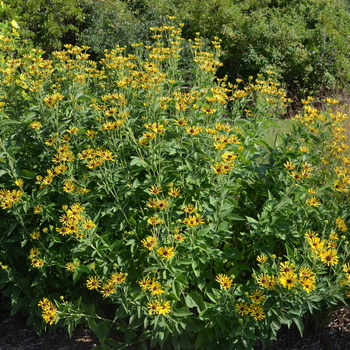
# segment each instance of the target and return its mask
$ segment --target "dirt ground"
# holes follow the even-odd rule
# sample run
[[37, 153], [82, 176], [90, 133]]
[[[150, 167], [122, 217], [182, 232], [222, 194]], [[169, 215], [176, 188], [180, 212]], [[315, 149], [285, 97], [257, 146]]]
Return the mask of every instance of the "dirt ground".
[[[92, 349], [98, 345], [98, 340], [89, 329], [82, 327], [75, 330], [71, 339], [62, 328], [55, 333], [44, 333], [39, 337], [30, 326], [26, 326], [25, 318], [18, 315], [10, 316], [9, 312], [2, 308], [0, 303], [0, 350], [88, 350]], [[320, 331], [307, 331], [301, 338], [297, 329], [292, 326], [290, 330], [286, 327], [281, 329], [277, 340], [269, 347], [264, 349], [261, 345], [254, 348], [257, 350], [350, 350], [350, 307], [345, 307], [335, 312], [329, 324], [325, 328]]]

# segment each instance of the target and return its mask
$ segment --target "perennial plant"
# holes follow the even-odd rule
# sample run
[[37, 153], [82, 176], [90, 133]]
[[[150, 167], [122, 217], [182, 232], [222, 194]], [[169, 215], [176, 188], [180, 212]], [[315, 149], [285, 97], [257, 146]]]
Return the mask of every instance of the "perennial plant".
[[[77, 324], [86, 323], [99, 336], [101, 349], [121, 349], [137, 342], [143, 350], [158, 344], [163, 348], [186, 349], [250, 349], [259, 341], [266, 344], [275, 337], [282, 324], [296, 324], [302, 333], [304, 315], [330, 312], [331, 308], [346, 303], [350, 290], [348, 219], [349, 158], [344, 123], [347, 117], [334, 99], [324, 100], [325, 110], [317, 109], [311, 98], [305, 100], [303, 110], [295, 117], [290, 131], [285, 131], [272, 142], [266, 142], [266, 135], [291, 102], [271, 70], [245, 82], [239, 79], [234, 86], [225, 79], [215, 79], [215, 73], [220, 64], [220, 40], [215, 38], [209, 51], [199, 35], [190, 44], [193, 64], [185, 69], [181, 68], [182, 26], [171, 17], [167, 25], [152, 28], [154, 43], [150, 45], [135, 44], [133, 55], [118, 45], [98, 62], [89, 60], [89, 48], [66, 45], [64, 50], [53, 52], [51, 59], [43, 59], [43, 51], [36, 49], [22, 55], [16, 52], [17, 33], [10, 29], [0, 37], [0, 229], [0, 286], [11, 299], [12, 312], [23, 311], [37, 331], [62, 326], [71, 332]], [[125, 342], [114, 340], [109, 336], [113, 329], [125, 333]]]

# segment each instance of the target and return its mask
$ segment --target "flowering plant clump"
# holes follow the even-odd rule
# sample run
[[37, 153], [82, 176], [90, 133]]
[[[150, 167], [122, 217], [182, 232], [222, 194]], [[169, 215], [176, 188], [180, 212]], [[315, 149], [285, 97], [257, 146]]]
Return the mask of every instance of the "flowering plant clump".
[[[192, 43], [193, 66], [184, 71], [181, 66], [181, 25], [175, 25], [173, 17], [168, 25], [151, 28], [155, 42], [151, 45], [136, 44], [133, 55], [118, 45], [99, 62], [89, 61], [88, 47], [65, 46], [65, 50], [53, 52], [51, 59], [44, 59], [38, 49], [22, 56], [15, 55], [11, 35], [1, 36], [0, 85], [0, 197], [2, 234], [0, 238], [0, 286], [11, 298], [12, 312], [23, 311], [39, 333], [44, 327], [66, 326], [69, 332], [79, 323], [87, 323], [100, 339], [101, 349], [116, 348], [137, 343], [143, 348], [156, 346], [186, 349], [251, 349], [257, 341], [266, 343], [275, 337], [281, 325], [295, 323], [302, 332], [304, 314], [327, 311], [333, 306], [345, 303], [350, 293], [350, 264], [348, 256], [348, 214], [349, 162], [344, 125], [346, 115], [336, 108], [338, 101], [327, 99], [325, 111], [317, 110], [310, 99], [304, 101], [304, 107], [292, 123], [293, 130], [284, 133], [273, 143], [266, 142], [266, 135], [277, 117], [285, 111], [289, 102], [285, 92], [269, 71], [245, 83], [239, 79], [234, 86], [225, 79], [215, 79], [215, 70], [219, 66], [220, 40], [215, 38], [212, 49], [204, 50], [204, 43], [199, 36]], [[125, 333], [124, 344], [108, 337], [113, 328]]]

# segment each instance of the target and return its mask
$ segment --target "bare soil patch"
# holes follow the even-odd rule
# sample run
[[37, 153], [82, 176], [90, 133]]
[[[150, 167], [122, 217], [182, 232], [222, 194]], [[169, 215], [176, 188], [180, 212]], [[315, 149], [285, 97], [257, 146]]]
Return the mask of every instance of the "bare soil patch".
[[[11, 316], [9, 311], [0, 305], [0, 350], [43, 350], [47, 349], [54, 350], [91, 350], [99, 344], [98, 340], [91, 330], [85, 327], [79, 327], [75, 329], [71, 338], [63, 329], [57, 329], [56, 332], [44, 332], [40, 337], [36, 334], [32, 327], [26, 325], [26, 321], [25, 317], [18, 315]], [[264, 348], [260, 345], [254, 348], [257, 350], [350, 350], [350, 307], [343, 307], [334, 313], [328, 325], [321, 330], [307, 330], [302, 338], [298, 330], [293, 326], [289, 329], [284, 326], [279, 332], [278, 339], [271, 344], [271, 346]], [[135, 349], [130, 347], [129, 350]]]

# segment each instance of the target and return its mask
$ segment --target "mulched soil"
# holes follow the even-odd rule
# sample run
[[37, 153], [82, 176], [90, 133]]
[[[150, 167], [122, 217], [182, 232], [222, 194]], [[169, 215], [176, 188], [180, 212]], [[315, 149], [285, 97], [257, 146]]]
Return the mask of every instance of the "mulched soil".
[[[265, 350], [343, 350], [350, 350], [350, 307], [343, 307], [336, 311], [333, 315], [328, 325], [324, 328], [320, 330], [307, 330], [302, 338], [297, 328], [293, 326], [289, 329], [286, 326], [281, 329], [278, 334], [277, 340], [272, 343], [272, 345], [264, 349]], [[262, 346], [258, 346], [254, 350], [263, 350], [263, 348]]]
[[[54, 333], [48, 332], [38, 336], [32, 328], [26, 325], [26, 321], [24, 317], [20, 315], [10, 316], [10, 312], [6, 310], [0, 305], [0, 350], [88, 350], [92, 349], [98, 345], [98, 341], [93, 332], [86, 328], [82, 327], [78, 327], [70, 338], [64, 330], [59, 329]], [[334, 313], [330, 322], [325, 328], [320, 331], [306, 331], [302, 338], [297, 330], [293, 325], [290, 329], [283, 327], [279, 332], [278, 339], [272, 343], [270, 347], [263, 349], [262, 345], [254, 348], [257, 350], [350, 350], [350, 307], [343, 307]]]

